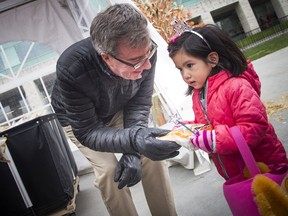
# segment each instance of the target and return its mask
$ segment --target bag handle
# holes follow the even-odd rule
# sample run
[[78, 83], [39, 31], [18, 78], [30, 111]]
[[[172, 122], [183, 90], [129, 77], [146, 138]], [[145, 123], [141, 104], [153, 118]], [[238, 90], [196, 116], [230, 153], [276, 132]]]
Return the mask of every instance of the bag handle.
[[257, 174], [261, 174], [261, 173], [253, 155], [244, 138], [240, 130], [237, 126], [234, 126], [230, 128], [231, 134], [233, 137], [237, 146], [244, 161], [252, 177], [256, 176]]

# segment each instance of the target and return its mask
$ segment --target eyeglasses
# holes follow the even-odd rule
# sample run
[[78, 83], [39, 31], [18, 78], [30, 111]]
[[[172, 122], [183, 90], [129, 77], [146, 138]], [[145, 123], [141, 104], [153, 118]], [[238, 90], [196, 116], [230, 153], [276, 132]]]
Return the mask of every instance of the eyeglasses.
[[125, 61], [118, 58], [112, 54], [108, 54], [112, 57], [122, 63], [128, 66], [132, 67], [136, 70], [142, 66], [144, 65], [147, 60], [151, 59], [152, 55], [153, 56], [157, 49], [158, 45], [153, 41], [152, 40], [152, 44], [148, 55], [139, 62], [135, 64], [131, 64], [131, 63]]

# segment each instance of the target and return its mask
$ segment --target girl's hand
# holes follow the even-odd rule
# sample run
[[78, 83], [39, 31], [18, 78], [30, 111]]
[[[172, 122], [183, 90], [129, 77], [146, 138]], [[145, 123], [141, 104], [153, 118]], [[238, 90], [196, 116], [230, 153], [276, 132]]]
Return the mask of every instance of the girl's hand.
[[193, 145], [197, 148], [202, 150], [208, 153], [215, 153], [216, 151], [216, 143], [215, 130], [201, 130], [196, 132], [196, 136], [194, 135], [190, 137], [190, 140]]

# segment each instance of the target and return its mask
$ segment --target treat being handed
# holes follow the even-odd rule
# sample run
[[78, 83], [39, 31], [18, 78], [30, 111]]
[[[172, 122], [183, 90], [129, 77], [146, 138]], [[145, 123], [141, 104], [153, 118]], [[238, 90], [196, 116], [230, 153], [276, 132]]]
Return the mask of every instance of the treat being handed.
[[202, 124], [186, 124], [182, 123], [184, 124], [179, 124], [171, 131], [167, 134], [158, 138], [158, 139], [175, 142], [176, 143], [183, 147], [184, 147], [189, 150], [196, 150], [197, 148], [193, 145], [191, 143], [190, 138], [191, 136], [195, 136], [195, 133], [204, 126], [206, 125]]

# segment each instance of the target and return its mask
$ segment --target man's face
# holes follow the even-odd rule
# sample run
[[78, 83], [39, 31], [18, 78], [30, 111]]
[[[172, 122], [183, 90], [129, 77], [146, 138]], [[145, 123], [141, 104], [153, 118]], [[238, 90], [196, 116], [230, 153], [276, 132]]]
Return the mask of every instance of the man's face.
[[143, 70], [147, 70], [151, 68], [151, 65], [149, 60], [153, 55], [157, 49], [157, 45], [151, 42], [146, 46], [145, 46], [138, 48], [131, 48], [129, 47], [125, 44], [121, 44], [118, 49], [119, 49], [119, 54], [116, 56], [109, 54], [102, 54], [102, 58], [107, 64], [111, 70], [113, 72], [117, 75], [125, 79], [131, 80], [135, 80], [141, 78]]

